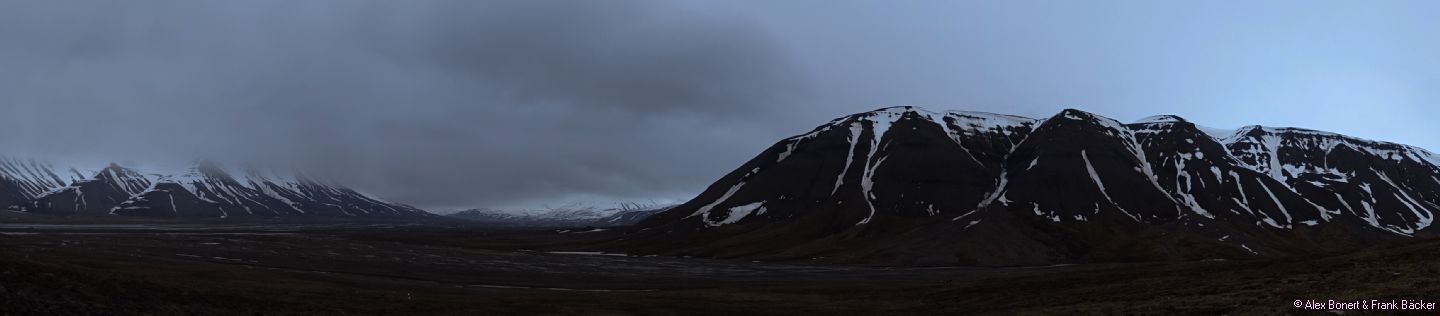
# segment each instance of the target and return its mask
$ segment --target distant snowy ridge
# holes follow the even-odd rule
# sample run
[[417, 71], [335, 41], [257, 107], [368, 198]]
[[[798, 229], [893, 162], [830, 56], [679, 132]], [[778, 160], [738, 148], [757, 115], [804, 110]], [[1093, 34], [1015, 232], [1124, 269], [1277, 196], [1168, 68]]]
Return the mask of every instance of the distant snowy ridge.
[[152, 169], [145, 172], [113, 164], [97, 171], [84, 172], [77, 168], [66, 168], [67, 172], [58, 172], [44, 164], [11, 158], [8, 165], [0, 164], [0, 189], [14, 187], [18, 190], [5, 190], [2, 202], [11, 208], [30, 212], [71, 216], [93, 216], [116, 215], [172, 217], [293, 216], [346, 217], [427, 217], [432, 215], [411, 206], [384, 201], [328, 181], [315, 180], [297, 173], [269, 169], [228, 167], [214, 162], [201, 161], [181, 170], [156, 172]]
[[575, 227], [590, 226], [599, 227], [631, 225], [653, 214], [669, 208], [669, 206], [651, 202], [652, 203], [623, 203], [614, 207], [601, 207], [572, 204], [561, 207], [539, 210], [510, 211], [490, 209], [472, 209], [455, 212], [446, 216], [453, 218], [484, 223], [512, 226], [535, 227]]

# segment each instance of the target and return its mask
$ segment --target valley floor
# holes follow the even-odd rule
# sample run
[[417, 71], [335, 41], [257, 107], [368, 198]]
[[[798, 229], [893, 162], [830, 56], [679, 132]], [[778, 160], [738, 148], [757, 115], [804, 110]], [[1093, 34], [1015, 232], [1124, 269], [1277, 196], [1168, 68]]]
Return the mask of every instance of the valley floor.
[[1301, 314], [1294, 301], [1440, 300], [1440, 241], [1419, 241], [1410, 245], [1319, 257], [1247, 261], [1081, 265], [1003, 268], [894, 268], [749, 262], [691, 258], [635, 257], [558, 250], [555, 245], [576, 242], [574, 235], [547, 242], [544, 236], [566, 235], [488, 231], [475, 228], [439, 225], [227, 226], [207, 228], [179, 224], [70, 225], [50, 224], [0, 224], [0, 314], [476, 314], [725, 315], [748, 314], [828, 315], [1041, 314]]

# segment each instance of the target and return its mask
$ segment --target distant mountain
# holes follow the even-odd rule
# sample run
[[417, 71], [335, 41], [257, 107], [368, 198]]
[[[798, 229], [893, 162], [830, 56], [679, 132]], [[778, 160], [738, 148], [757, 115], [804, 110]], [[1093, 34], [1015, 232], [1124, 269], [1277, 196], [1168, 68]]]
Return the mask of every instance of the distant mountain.
[[548, 228], [571, 227], [611, 227], [632, 225], [649, 216], [660, 212], [670, 207], [656, 204], [624, 204], [618, 207], [612, 208], [582, 207], [575, 206], [543, 210], [517, 211], [506, 211], [490, 209], [474, 209], [457, 212], [446, 216], [451, 218], [460, 219], [480, 223], [502, 226]]
[[71, 181], [69, 185], [40, 194], [33, 199], [28, 208], [30, 212], [63, 215], [95, 216], [111, 214], [115, 207], [127, 201], [148, 189], [154, 184], [152, 179], [130, 169], [113, 164], [87, 178]]
[[199, 162], [181, 171], [155, 174], [148, 174], [114, 164], [93, 172], [85, 172], [75, 168], [60, 169], [46, 164], [27, 160], [0, 160], [0, 202], [12, 208], [34, 213], [70, 216], [96, 216], [201, 217], [222, 218], [238, 216], [280, 217], [284, 216], [337, 217], [428, 217], [433, 215], [411, 206], [383, 201], [334, 183], [314, 179], [295, 173], [274, 172], [252, 168], [227, 169], [212, 162]]
[[602, 218], [597, 219], [591, 226], [602, 227], [625, 226], [633, 225], [651, 216], [667, 210], [672, 206], [652, 206], [647, 208], [637, 209], [623, 210]]
[[760, 258], [824, 258], [828, 260], [904, 264], [958, 264], [1003, 265], [1142, 260], [1236, 258], [1335, 251], [1417, 236], [1436, 236], [1431, 224], [1440, 205], [1440, 156], [1420, 148], [1311, 130], [1252, 126], [1230, 131], [1201, 127], [1176, 116], [1156, 116], [1129, 124], [1071, 108], [1044, 120], [979, 112], [933, 112], [913, 107], [893, 107], [838, 118], [804, 134], [782, 140], [726, 176], [692, 200], [645, 220], [611, 246], [628, 253]]

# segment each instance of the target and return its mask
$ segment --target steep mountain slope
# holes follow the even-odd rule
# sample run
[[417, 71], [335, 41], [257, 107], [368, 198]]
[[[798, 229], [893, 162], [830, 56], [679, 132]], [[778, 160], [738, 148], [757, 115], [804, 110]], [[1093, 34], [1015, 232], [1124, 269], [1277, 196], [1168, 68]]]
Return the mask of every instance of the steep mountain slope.
[[1196, 218], [1185, 223], [1193, 229], [1210, 221], [1218, 222], [1203, 226], [1210, 236], [1224, 237], [1227, 244], [1240, 247], [1253, 254], [1267, 253], [1308, 252], [1314, 249], [1354, 247], [1383, 241], [1392, 237], [1390, 233], [1372, 228], [1354, 216], [1340, 216], [1338, 209], [1320, 205], [1288, 185], [1242, 163], [1226, 149], [1228, 138], [1217, 138], [1213, 136], [1230, 134], [1205, 129], [1178, 117], [1167, 116], [1150, 118], [1127, 126], [1136, 132], [1137, 138], [1147, 153], [1157, 184], [1169, 193], [1182, 207], [1203, 215], [1209, 220]]
[[68, 185], [75, 181], [88, 178], [90, 173], [76, 168], [56, 166], [40, 161], [7, 157], [0, 157], [0, 205], [8, 206], [25, 204], [29, 200], [51, 191]]
[[1243, 129], [1231, 135], [1202, 128], [1175, 116], [1159, 116], [1128, 124], [1078, 110], [1067, 110], [1043, 120], [984, 113], [958, 112], [937, 113], [911, 107], [893, 107], [839, 118], [810, 132], [777, 143], [688, 202], [648, 219], [611, 245], [620, 251], [729, 257], [799, 258], [824, 257], [842, 261], [924, 264], [976, 264], [999, 265], [1092, 261], [1223, 258], [1326, 251], [1420, 234], [1428, 226], [1440, 192], [1435, 155], [1419, 149], [1385, 143], [1363, 142], [1329, 133], [1325, 141], [1290, 129]]
[[[1170, 221], [1189, 215], [1209, 216], [1202, 209], [1190, 214], [1154, 180], [1153, 169], [1144, 151], [1137, 143], [1134, 133], [1118, 122], [1075, 110], [1067, 110], [1049, 119], [1012, 152], [1003, 170], [1006, 176], [999, 189], [987, 203], [1018, 204], [1030, 206], [1036, 215], [1049, 218], [1054, 222], [1085, 221], [1097, 216], [1124, 217], [1134, 221]], [[1123, 188], [1124, 193], [1110, 191]]]
[[1329, 214], [1292, 191], [1284, 189], [1284, 185], [1256, 171], [1242, 167], [1218, 140], [1200, 130], [1197, 126], [1178, 117], [1172, 117], [1148, 120], [1127, 126], [1136, 132], [1139, 143], [1144, 150], [1156, 185], [1170, 194], [1181, 207], [1208, 218], [1224, 218], [1251, 221], [1257, 226], [1262, 225], [1278, 228], [1288, 228], [1297, 223], [1317, 224]]

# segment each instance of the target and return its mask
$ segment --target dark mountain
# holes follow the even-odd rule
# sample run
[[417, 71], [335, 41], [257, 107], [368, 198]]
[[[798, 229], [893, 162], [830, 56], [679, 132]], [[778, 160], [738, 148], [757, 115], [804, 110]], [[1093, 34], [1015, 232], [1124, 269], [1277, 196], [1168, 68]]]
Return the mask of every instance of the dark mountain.
[[914, 264], [957, 264], [1008, 265], [1105, 261], [1227, 258], [1319, 252], [1432, 234], [1427, 228], [1440, 201], [1440, 169], [1437, 156], [1422, 149], [1305, 130], [1250, 127], [1223, 136], [1174, 116], [1153, 117], [1129, 125], [1079, 110], [1067, 110], [1043, 120], [987, 113], [963, 112], [935, 113], [912, 107], [893, 107], [839, 118], [810, 132], [780, 141], [688, 202], [643, 221], [613, 245], [615, 250], [641, 254], [664, 254], [783, 259], [821, 258], [838, 261]]

